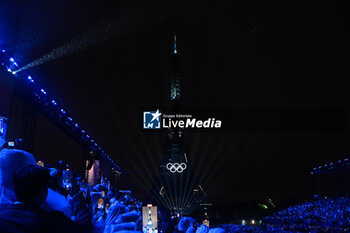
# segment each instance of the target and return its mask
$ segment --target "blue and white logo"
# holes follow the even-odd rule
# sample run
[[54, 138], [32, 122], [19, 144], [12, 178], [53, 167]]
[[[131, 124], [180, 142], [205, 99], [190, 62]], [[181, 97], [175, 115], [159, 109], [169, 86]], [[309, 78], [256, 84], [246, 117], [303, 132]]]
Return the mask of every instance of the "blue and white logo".
[[155, 113], [155, 111], [147, 111], [143, 112], [143, 128], [146, 129], [160, 129], [161, 127], [161, 114], [158, 109]]

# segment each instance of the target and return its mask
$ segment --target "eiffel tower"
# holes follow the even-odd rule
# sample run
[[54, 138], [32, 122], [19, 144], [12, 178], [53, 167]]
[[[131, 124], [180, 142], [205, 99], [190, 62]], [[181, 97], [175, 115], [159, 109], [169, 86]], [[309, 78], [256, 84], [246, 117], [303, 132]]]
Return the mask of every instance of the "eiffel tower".
[[[163, 206], [169, 209], [173, 215], [177, 215], [179, 216], [191, 214], [200, 204], [206, 200], [206, 195], [203, 189], [199, 184], [198, 180], [194, 176], [192, 172], [192, 166], [187, 155], [187, 150], [185, 140], [185, 135], [183, 129], [177, 128], [171, 128], [168, 130], [164, 153], [160, 163], [160, 174], [157, 180], [158, 184], [157, 192], [158, 200], [161, 200]], [[170, 52], [171, 60], [170, 105], [170, 111], [175, 113], [179, 110], [181, 93], [181, 77], [180, 73], [181, 65], [181, 53], [177, 44], [177, 38], [174, 34], [173, 39], [171, 53]]]

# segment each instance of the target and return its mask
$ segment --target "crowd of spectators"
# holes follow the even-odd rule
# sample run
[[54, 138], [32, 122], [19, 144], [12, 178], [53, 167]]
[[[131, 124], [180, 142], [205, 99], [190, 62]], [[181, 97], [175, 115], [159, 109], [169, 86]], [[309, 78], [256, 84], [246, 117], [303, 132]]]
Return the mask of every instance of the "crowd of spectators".
[[118, 190], [110, 185], [109, 180], [101, 179], [101, 184], [91, 185], [75, 174], [73, 170], [62, 160], [55, 165], [40, 166], [32, 154], [22, 150], [5, 148], [0, 151], [0, 233], [10, 233], [17, 232], [28, 233], [54, 232], [77, 233], [82, 232], [105, 233], [126, 232], [169, 233], [177, 232], [202, 233], [219, 233], [226, 232], [222, 229], [209, 229], [206, 225], [198, 224], [192, 217], [172, 218], [167, 210], [159, 209], [160, 222], [157, 229], [148, 229], [142, 226], [142, 202], [132, 197], [129, 190]]
[[301, 204], [289, 207], [275, 213], [271, 216], [265, 217], [263, 222], [266, 227], [270, 227], [294, 231], [305, 231], [322, 232], [326, 231], [333, 232], [341, 232], [350, 230], [350, 197], [337, 197], [329, 198], [325, 197], [323, 198], [318, 198], [315, 200], [305, 202]]
[[[76, 233], [83, 232], [109, 233], [120, 232], [141, 232], [146, 230], [150, 233], [213, 233], [236, 232], [342, 232], [350, 230], [350, 197], [320, 198], [289, 207], [263, 218], [262, 222], [253, 226], [228, 224], [210, 228], [190, 217], [170, 218], [169, 213], [160, 211], [159, 229], [143, 229], [141, 212], [142, 202], [132, 197], [129, 191], [118, 190], [107, 181], [102, 179], [100, 184], [92, 186], [76, 175], [64, 176], [65, 171], [70, 171], [66, 164], [60, 162], [55, 166], [43, 167], [38, 165], [33, 155], [22, 150], [14, 149], [1, 149], [0, 154], [0, 233], [25, 232], [72, 232]], [[66, 177], [72, 178], [68, 183]]]
[[348, 197], [318, 198], [316, 199], [304, 202], [298, 205], [291, 206], [285, 209], [276, 212], [272, 215], [263, 218], [261, 224], [254, 225], [222, 225], [220, 226], [228, 232], [249, 232], [253, 233], [258, 232], [348, 232], [350, 229], [350, 198]]
[[131, 197], [130, 192], [123, 192], [111, 186], [106, 182], [93, 186], [89, 185], [82, 179], [73, 175], [71, 176], [71, 182], [63, 182], [62, 175], [62, 170], [70, 170], [61, 166], [62, 162], [55, 167], [46, 168], [38, 165], [33, 155], [22, 150], [12, 149], [2, 149], [0, 152], [0, 232], [74, 232], [74, 233], [85, 232], [110, 233], [124, 230], [131, 231], [137, 231], [141, 230], [142, 224], [142, 220], [140, 212], [142, 203], [134, 198]]

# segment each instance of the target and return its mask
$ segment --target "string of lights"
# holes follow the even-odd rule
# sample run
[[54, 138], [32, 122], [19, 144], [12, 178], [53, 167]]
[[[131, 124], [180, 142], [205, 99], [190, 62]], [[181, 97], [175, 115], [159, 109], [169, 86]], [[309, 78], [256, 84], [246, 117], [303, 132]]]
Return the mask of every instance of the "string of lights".
[[333, 162], [327, 163], [323, 165], [317, 166], [319, 167], [314, 167], [310, 173], [312, 175], [317, 174], [323, 172], [332, 171], [341, 168], [345, 167], [349, 167], [350, 166], [350, 162], [348, 158], [346, 158], [342, 160], [338, 160], [337, 162]]
[[52, 96], [48, 94], [46, 90], [39, 85], [30, 74], [25, 71], [18, 73], [14, 72], [20, 67], [15, 60], [15, 59], [7, 55], [6, 50], [2, 49], [0, 53], [0, 60], [1, 68], [10, 73], [10, 75], [28, 88], [33, 97], [36, 102], [48, 112], [49, 112], [50, 116], [61, 123], [63, 123], [66, 128], [71, 131], [74, 135], [78, 135], [80, 137], [81, 141], [85, 147], [99, 155], [99, 157], [108, 162], [112, 165], [112, 170], [120, 175], [121, 173], [121, 169], [94, 139], [88, 134], [87, 130], [83, 129], [63, 107]]

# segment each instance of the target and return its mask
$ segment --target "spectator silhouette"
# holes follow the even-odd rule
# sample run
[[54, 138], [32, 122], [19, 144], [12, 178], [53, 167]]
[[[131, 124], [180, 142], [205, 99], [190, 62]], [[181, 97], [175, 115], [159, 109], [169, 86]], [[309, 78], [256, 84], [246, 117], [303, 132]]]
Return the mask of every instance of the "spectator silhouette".
[[[14, 192], [13, 177], [16, 172], [17, 171], [29, 165], [35, 165], [36, 163], [35, 159], [33, 155], [25, 151], [16, 149], [2, 149], [0, 152], [0, 208], [4, 208], [4, 206], [9, 205], [15, 202], [16, 198]], [[73, 213], [72, 212], [71, 206], [69, 206], [68, 202], [64, 196], [50, 189], [48, 191], [48, 196], [45, 202], [40, 206], [47, 211], [52, 211], [57, 210], [63, 212], [66, 216], [71, 217]]]
[[17, 233], [21, 233], [62, 232], [85, 232], [90, 228], [84, 227], [76, 222], [72, 221], [61, 212], [55, 211], [49, 213], [40, 208], [40, 204], [44, 202], [46, 199], [48, 192], [49, 173], [47, 169], [36, 165], [30, 165], [17, 171], [13, 178], [13, 182], [15, 194], [17, 201], [13, 204], [0, 210], [0, 220], [1, 232], [8, 233], [16, 232]]
[[195, 223], [196, 225], [196, 220], [194, 218], [190, 217], [182, 217], [178, 224], [178, 230], [182, 232], [186, 232], [188, 228], [194, 225]]

